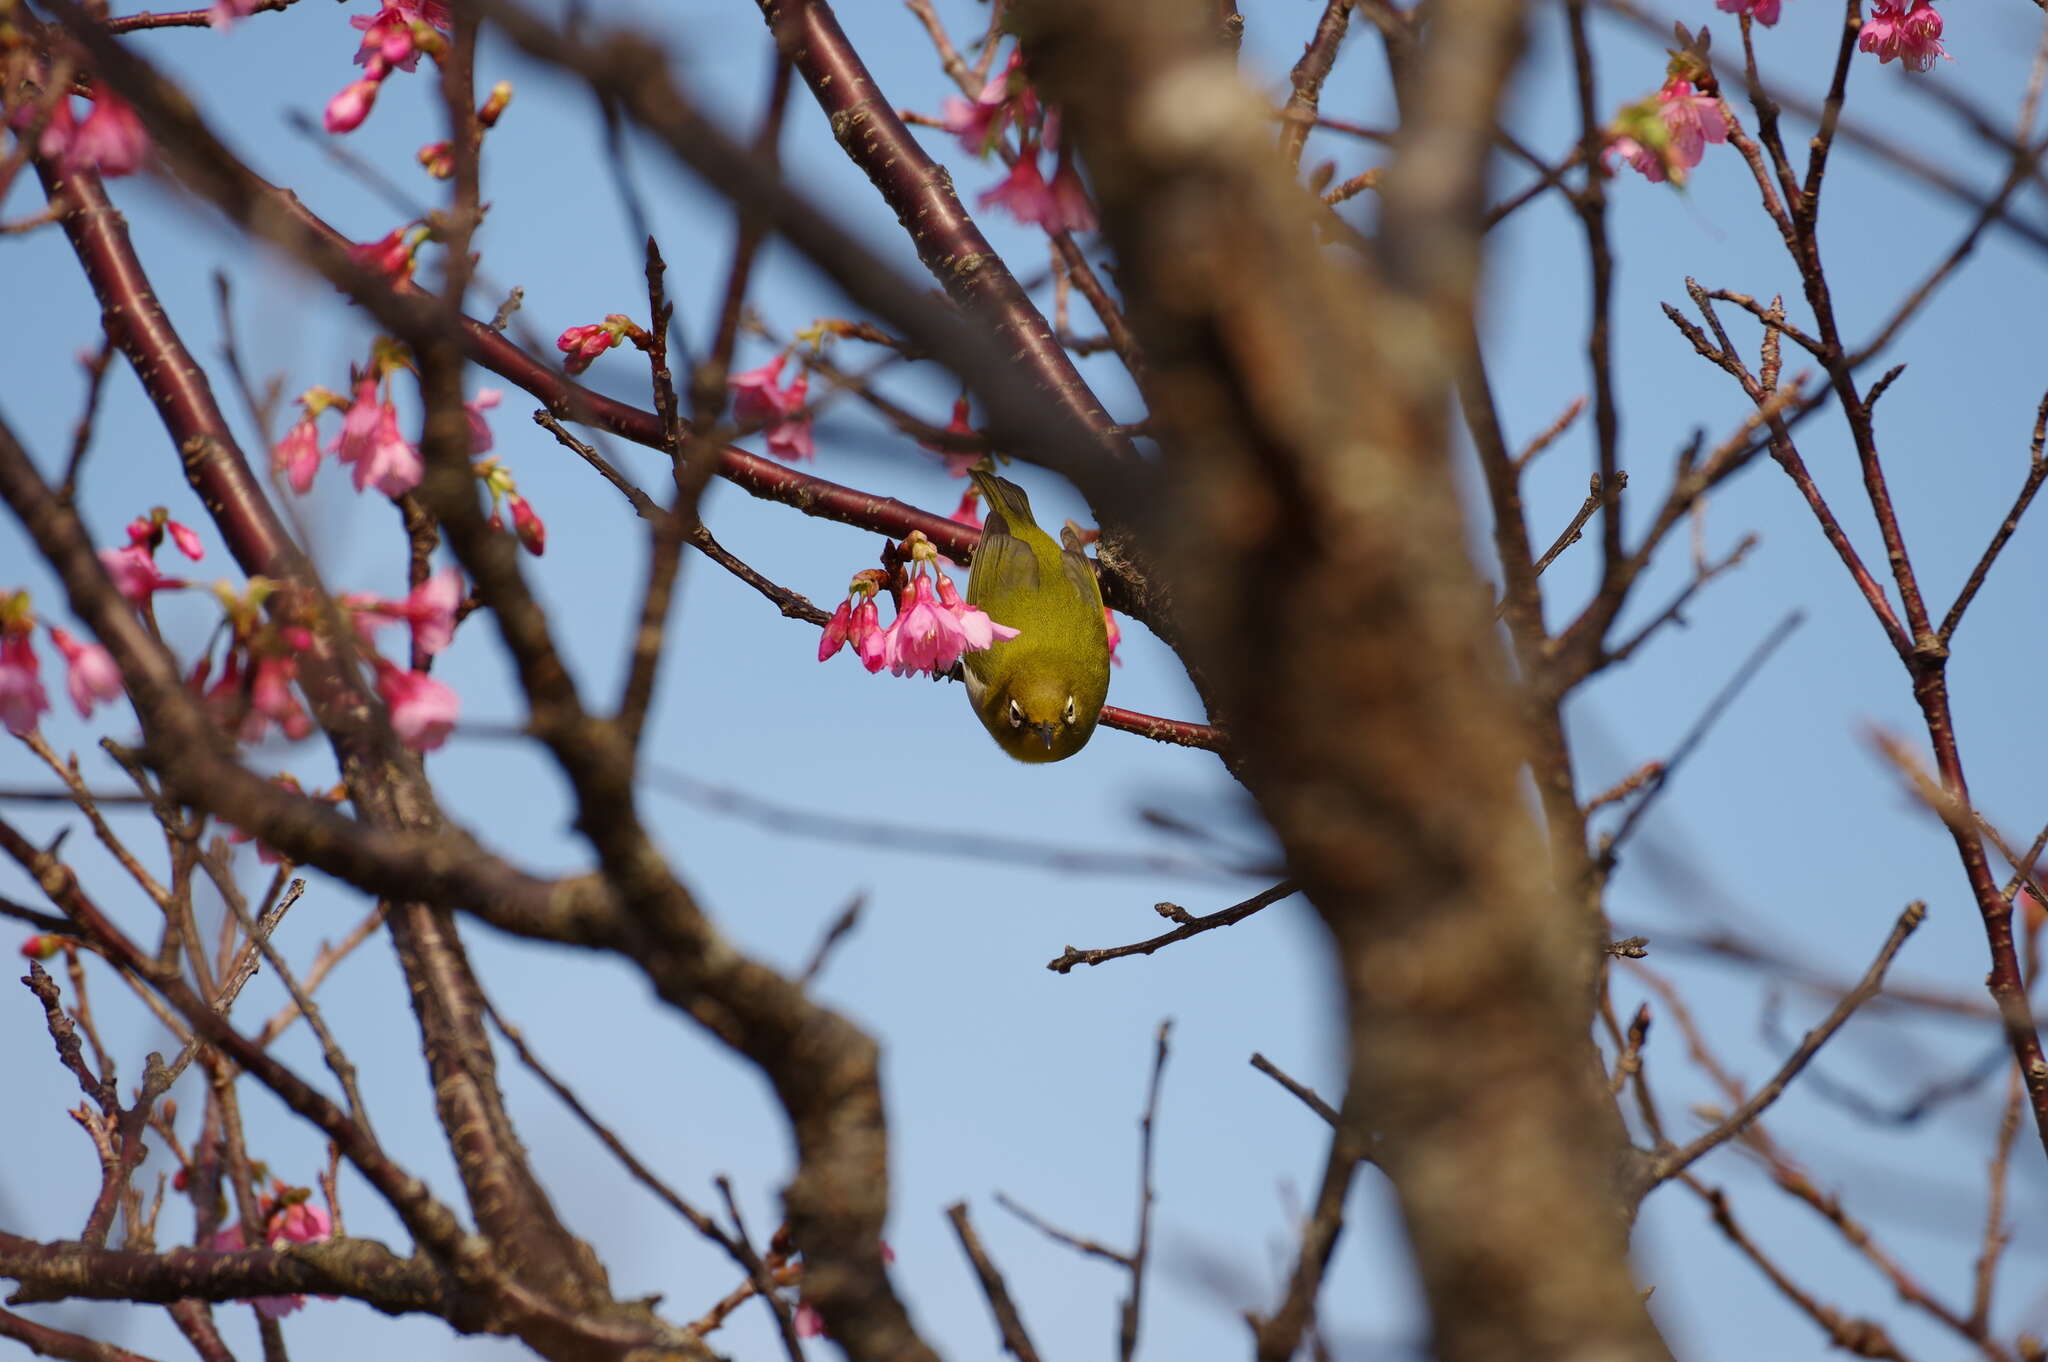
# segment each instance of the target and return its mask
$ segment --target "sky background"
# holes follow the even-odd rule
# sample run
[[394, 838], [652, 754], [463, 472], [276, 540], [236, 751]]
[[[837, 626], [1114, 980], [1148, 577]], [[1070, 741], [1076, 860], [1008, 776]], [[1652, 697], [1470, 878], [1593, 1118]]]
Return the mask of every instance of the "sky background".
[[[993, 1205], [998, 1189], [1071, 1231], [1126, 1245], [1134, 1231], [1137, 1124], [1155, 1027], [1175, 1020], [1158, 1133], [1156, 1254], [1142, 1350], [1151, 1358], [1233, 1355], [1247, 1346], [1241, 1312], [1274, 1304], [1327, 1144], [1320, 1122], [1246, 1062], [1258, 1050], [1334, 1100], [1340, 1092], [1335, 1000], [1318, 927], [1299, 899], [1154, 956], [1053, 975], [1048, 959], [1156, 934], [1159, 899], [1210, 912], [1258, 891], [1266, 836], [1215, 758], [1105, 730], [1078, 759], [1046, 768], [1012, 764], [979, 732], [958, 689], [814, 662], [815, 637], [707, 562], [689, 559], [651, 735], [647, 817], [723, 931], [759, 958], [796, 970], [852, 894], [867, 908], [817, 988], [882, 1040], [893, 1141], [893, 1271], [925, 1336], [949, 1358], [994, 1357], [995, 1332], [941, 1211], [964, 1197], [1046, 1357], [1108, 1356], [1124, 1277], [1053, 1245]], [[1923, 743], [1903, 671], [1784, 477], [1764, 460], [1710, 499], [1703, 534], [1716, 555], [1754, 531], [1761, 547], [1663, 638], [1573, 701], [1570, 725], [1587, 794], [1670, 750], [1752, 647], [1792, 610], [1806, 617], [1646, 818], [1610, 893], [1618, 929], [1646, 933], [1735, 1073], [1760, 1082], [1827, 1004], [1786, 991], [1778, 1034], [1760, 1024], [1771, 983], [1658, 941], [1731, 928], [1845, 980], [1861, 972], [1906, 900], [1925, 897], [1931, 916], [1898, 961], [1897, 980], [1976, 998], [1985, 946], [1951, 846], [1870, 748], [1873, 727]], [[757, 1236], [772, 1228], [792, 1156], [782, 1117], [759, 1078], [650, 996], [633, 966], [469, 928], [483, 983], [544, 1058], [686, 1197], [713, 1206], [712, 1176], [732, 1176]], [[1920, 578], [1943, 609], [2023, 478], [2034, 411], [2048, 380], [2048, 288], [2034, 248], [1998, 230], [1875, 365], [1911, 364], [1880, 405], [1879, 438]], [[1685, 193], [1623, 174], [1612, 186], [1625, 515], [1641, 524], [1690, 432], [1725, 437], [1748, 404], [1659, 314], [1685, 282], [1798, 298], [1798, 282], [1737, 156], [1713, 147]], [[487, 39], [478, 80], [512, 79], [519, 95], [486, 146], [479, 313], [518, 284], [532, 336], [646, 307], [641, 264], [588, 94]], [[409, 218], [296, 126], [353, 75], [351, 12], [311, 1], [219, 33], [189, 29], [140, 37], [254, 166], [357, 240]], [[1965, 1304], [2002, 1076], [1909, 1125], [1859, 1123], [1804, 1083], [1771, 1113], [1771, 1131], [1933, 1290]], [[151, 178], [111, 186], [171, 317], [204, 363], [220, 352], [211, 274], [227, 270], [246, 361], [289, 392], [344, 383], [370, 341], [361, 317]], [[549, 526], [548, 555], [526, 566], [587, 695], [616, 696], [643, 565], [640, 527], [617, 496], [525, 418], [533, 405], [510, 393], [494, 419], [499, 452]], [[2040, 597], [2048, 540], [2023, 526], [1958, 636], [1951, 672], [1966, 763], [1979, 806], [2023, 844], [2040, 824]], [[690, 1320], [735, 1284], [731, 1265], [644, 1194], [507, 1055], [502, 1075], [522, 1134], [572, 1228], [599, 1247], [620, 1296], [663, 1293], [671, 1318]], [[1485, 337], [1509, 442], [1527, 441], [1586, 389], [1583, 239], [1565, 203], [1543, 196], [1492, 236]], [[487, 622], [474, 620], [439, 665], [475, 727], [428, 761], [446, 809], [490, 844], [540, 873], [584, 867], [561, 780], [531, 744], [491, 735], [523, 717], [509, 667]], [[1682, 1358], [1820, 1356], [1826, 1341], [1725, 1245], [1694, 1197], [1670, 1186], [1647, 1203], [1635, 1239], [1652, 1305]], [[0, 410], [53, 476], [77, 418], [97, 310], [58, 231], [0, 237]], [[2010, 125], [2041, 30], [2031, 4], [1949, 5], [1950, 64], [1922, 77], [1857, 59], [1851, 119], [1988, 190], [2002, 169], [1921, 87], [1949, 89]], [[1863, 337], [1968, 227], [1968, 211], [1847, 145], [1828, 175], [1821, 238], [1846, 332]], [[50, 1240], [75, 1236], [97, 1180], [90, 1146], [63, 1111], [77, 1100], [24, 990], [5, 1006], [0, 1226]], [[321, 995], [387, 1143], [451, 1201], [460, 1193], [432, 1115], [402, 981], [381, 940], [356, 953]], [[1724, 1148], [1698, 1169], [1812, 1292], [1849, 1313], [1876, 1315], [1912, 1356], [1966, 1352], [1896, 1303], [1891, 1287], [1812, 1214], [1768, 1189], [1744, 1153]], [[1381, 1177], [1364, 1169], [1322, 1302], [1336, 1356], [1412, 1357], [1423, 1321]], [[98, 543], [155, 503], [202, 530], [205, 578], [232, 571], [132, 373], [114, 366], [81, 499]], [[751, 128], [765, 93], [770, 43], [751, 4], [597, 5], [661, 37], [682, 84], [737, 129]], [[731, 247], [729, 211], [656, 149], [633, 139], [627, 166], [663, 246], [684, 333], [701, 350]], [[1971, 1065], [1995, 1042], [1989, 1025], [1871, 1009], [1815, 1067], [1884, 1106]], [[879, 539], [713, 485], [707, 522], [735, 554], [829, 608]], [[398, 594], [404, 541], [395, 515], [329, 468], [298, 512], [331, 584]], [[819, 474], [945, 513], [959, 492], [933, 459], [842, 402], [819, 422]], [[782, 142], [789, 176], [915, 278], [910, 244], [799, 88]], [[298, 1358], [504, 1355], [510, 1344], [317, 1300], [285, 1326]], [[840, 10], [890, 103], [935, 113], [948, 87], [919, 25], [901, 5], [870, 0]], [[428, 77], [394, 76], [367, 125], [337, 145], [422, 201], [436, 194], [412, 152], [440, 135]], [[1511, 126], [1553, 159], [1578, 137], [1560, 7], [1537, 3]], [[2048, 1327], [2042, 1161], [2021, 1131], [1999, 1329]], [[1787, 0], [1783, 25], [1758, 35], [1765, 76], [1813, 101], [1825, 90], [1840, 10], [1819, 0]], [[664, 793], [665, 774], [874, 824], [861, 844], [815, 840]], [[1242, 66], [1276, 97], [1322, 6], [1310, 0], [1250, 0]], [[1800, 448], [1869, 561], [1881, 562], [1840, 417], [1826, 409], [1801, 427]], [[1169, 652], [1128, 623], [1112, 703], [1192, 719], [1200, 708]], [[798, 257], [774, 246], [757, 272], [752, 304], [780, 335], [846, 308]], [[1532, 533], [1547, 544], [1584, 496], [1591, 437], [1582, 422], [1545, 455], [1528, 482]], [[1596, 22], [1603, 111], [1652, 93], [1663, 77], [1659, 45], [1611, 15]], [[1174, 860], [1106, 874], [942, 854], [971, 833]], [[313, 1182], [323, 1146], [252, 1083], [244, 1088], [255, 1154], [292, 1183]], [[32, 1313], [162, 1357], [184, 1351], [160, 1310], [75, 1303]], [[1360, 22], [1322, 101], [1334, 118], [1386, 120], [1385, 62]], [[318, 877], [278, 937], [300, 963], [362, 916], [361, 896]], [[94, 1002], [127, 1084], [163, 1034], [103, 977]], [[1669, 1120], [1710, 1096], [1664, 1018], [1647, 1053]], [[127, 711], [88, 728], [65, 709], [44, 730], [110, 789], [119, 776], [91, 743], [134, 735]], [[103, 903], [137, 933], [149, 914], [80, 829], [67, 846]], [[27, 585], [53, 621], [61, 599], [13, 525], [0, 532], [0, 587]], [[955, 387], [930, 365], [892, 374], [887, 387], [941, 423]], [[982, 225], [1027, 280], [1045, 273], [1043, 236], [985, 213]], [[1595, 557], [1589, 541], [1546, 576], [1555, 624], [1583, 599]], [[256, 750], [250, 760], [318, 785], [333, 777], [322, 745]], [[771, 1356], [765, 1312], [748, 1307], [713, 1342], [736, 1357]], [[349, 1230], [402, 1243], [396, 1221], [345, 1175]], [[591, 382], [644, 405], [645, 369], [629, 351], [598, 361]], [[1319, 132], [1304, 164], [1334, 158], [1340, 179], [1377, 162], [1374, 147]], [[215, 616], [202, 598], [161, 607], [173, 643], [198, 648]], [[998, 178], [934, 132], [924, 137], [969, 197]], [[1642, 619], [1684, 583], [1683, 539], [1636, 595]], [[1088, 514], [1072, 491], [1026, 470], [1042, 521]], [[1141, 415], [1131, 386], [1100, 360], [1087, 371], [1119, 419]], [[48, 784], [31, 754], [0, 746], [0, 786]], [[1735, 22], [1695, 0], [1675, 16], [1735, 47]], [[44, 805], [8, 810], [39, 837], [80, 821]], [[236, 1014], [252, 1030], [282, 994], [262, 975]], [[327, 1079], [302, 1027], [278, 1047], [310, 1079]], [[979, 4], [940, 5], [963, 46], [982, 30]], [[248, 1310], [218, 1312], [231, 1344], [255, 1355]], [[656, 457], [613, 442], [613, 458], [652, 487]], [[26, 176], [0, 209], [12, 221], [43, 206]], [[257, 453], [264, 443], [218, 373], [221, 401]], [[0, 893], [33, 901], [34, 886], [5, 866]], [[1159, 831], [1147, 809], [1202, 829], [1196, 838]], [[141, 819], [113, 820], [162, 864]], [[170, 1205], [161, 1237], [187, 1233], [187, 1208]], [[1753, 357], [1756, 330], [1724, 312]], [[1617, 975], [1624, 1013], [1643, 990]], [[202, 1103], [188, 1078], [187, 1137]], [[2033, 190], [2018, 211], [2048, 223]]]

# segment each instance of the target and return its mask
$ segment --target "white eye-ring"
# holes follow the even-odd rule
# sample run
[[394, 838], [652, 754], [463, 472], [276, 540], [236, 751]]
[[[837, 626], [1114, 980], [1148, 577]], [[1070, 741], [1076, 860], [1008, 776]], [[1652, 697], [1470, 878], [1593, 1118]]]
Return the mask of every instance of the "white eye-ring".
[[1014, 728], [1021, 728], [1026, 718], [1018, 704], [1013, 699], [1008, 706], [1008, 718], [1010, 725]]
[[1074, 698], [1070, 695], [1066, 701], [1064, 712], [1064, 722], [1070, 725], [1076, 723], [1076, 707]]

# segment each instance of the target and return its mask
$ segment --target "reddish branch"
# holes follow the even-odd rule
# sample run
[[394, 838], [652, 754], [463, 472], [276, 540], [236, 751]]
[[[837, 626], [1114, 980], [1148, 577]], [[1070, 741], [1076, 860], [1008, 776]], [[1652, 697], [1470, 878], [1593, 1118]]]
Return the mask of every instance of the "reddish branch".
[[992, 326], [1015, 361], [1056, 404], [1093, 429], [1112, 448], [1127, 456], [1131, 451], [1045, 319], [958, 200], [948, 173], [929, 157], [877, 88], [874, 78], [843, 32], [827, 0], [760, 0], [764, 17], [777, 36], [787, 33], [790, 57], [830, 120], [833, 134], [851, 160], [869, 176], [912, 240], [920, 259], [962, 310]]

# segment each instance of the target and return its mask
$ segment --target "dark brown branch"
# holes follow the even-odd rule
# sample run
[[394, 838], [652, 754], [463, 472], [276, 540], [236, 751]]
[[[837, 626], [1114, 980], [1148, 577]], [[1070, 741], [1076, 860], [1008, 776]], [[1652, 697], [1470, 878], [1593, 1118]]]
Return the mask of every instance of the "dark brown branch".
[[1301, 1101], [1328, 1125], [1335, 1127], [1339, 1119], [1337, 1110], [1329, 1105], [1325, 1099], [1281, 1070], [1262, 1054], [1254, 1052], [1250, 1059], [1251, 1066], [1266, 1074]]
[[1238, 904], [1205, 916], [1191, 919], [1170, 931], [1154, 938], [1124, 946], [1080, 950], [1068, 945], [1061, 955], [1048, 963], [1047, 968], [1061, 974], [1069, 973], [1077, 965], [1098, 965], [1107, 961], [1138, 955], [1149, 955], [1166, 946], [1217, 928], [1230, 926], [1299, 891], [1299, 886], [1291, 881], [1284, 881]]

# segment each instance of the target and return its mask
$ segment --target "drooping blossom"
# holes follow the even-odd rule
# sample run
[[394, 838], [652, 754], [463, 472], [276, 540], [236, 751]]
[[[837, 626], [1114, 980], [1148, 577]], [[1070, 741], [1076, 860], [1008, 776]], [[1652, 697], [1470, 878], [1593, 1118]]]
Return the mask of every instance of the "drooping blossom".
[[139, 117], [127, 103], [103, 87], [96, 89], [91, 112], [77, 124], [65, 143], [58, 166], [66, 175], [83, 171], [96, 171], [106, 177], [130, 175], [141, 167], [148, 151], [148, 137]]
[[349, 24], [363, 34], [354, 61], [373, 73], [393, 69], [411, 72], [416, 69], [421, 50], [417, 41], [412, 21], [396, 7], [386, 6], [373, 16], [356, 15], [350, 17]]
[[1936, 59], [1953, 60], [1942, 45], [1943, 21], [1930, 0], [1873, 0], [1872, 13], [1863, 23], [1858, 40], [1859, 50], [1876, 54], [1882, 64], [1898, 59], [1909, 69], [1923, 72], [1930, 69]]
[[118, 592], [134, 606], [145, 607], [156, 592], [168, 589], [177, 589], [188, 585], [187, 581], [166, 576], [160, 572], [149, 549], [139, 544], [132, 544], [122, 547], [99, 550], [98, 557], [112, 578]]
[[975, 156], [986, 156], [1001, 138], [1011, 119], [1027, 123], [1035, 113], [1036, 99], [1030, 86], [1021, 79], [1021, 53], [1013, 52], [1005, 68], [988, 79], [972, 101], [950, 95], [942, 101], [941, 116], [944, 129], [958, 139], [964, 150]]
[[1070, 146], [1062, 146], [1057, 156], [1055, 173], [1047, 187], [1051, 202], [1047, 217], [1041, 224], [1050, 233], [1082, 233], [1094, 231], [1098, 225], [1092, 202], [1076, 168]]
[[250, 715], [244, 729], [253, 724], [257, 731], [256, 738], [245, 737], [244, 741], [259, 741], [269, 721], [276, 723], [288, 740], [299, 741], [309, 735], [312, 729], [311, 720], [292, 689], [297, 677], [297, 659], [294, 654], [263, 654], [255, 658], [251, 671], [249, 699]]
[[[919, 440], [920, 446], [940, 456], [950, 477], [965, 477], [970, 469], [985, 456], [980, 451], [955, 450], [929, 441]], [[969, 422], [970, 403], [964, 395], [956, 399], [948, 425], [944, 428], [947, 433], [971, 437], [978, 435]]]
[[203, 544], [196, 531], [174, 520], [166, 520], [165, 528], [179, 551], [192, 561], [200, 561], [204, 556]]
[[343, 429], [333, 448], [340, 461], [354, 465], [353, 483], [358, 491], [372, 485], [387, 496], [397, 497], [417, 486], [424, 474], [424, 464], [416, 448], [400, 433], [395, 405], [387, 398], [378, 400], [376, 379], [366, 378], [358, 381], [355, 397], [345, 417]]
[[971, 485], [963, 490], [960, 502], [948, 516], [949, 520], [977, 530], [983, 526], [983, 516], [980, 509], [978, 489]]
[[1039, 166], [1036, 148], [1028, 143], [1004, 179], [978, 195], [977, 204], [982, 208], [999, 207], [1022, 223], [1043, 225], [1057, 216], [1052, 192]]
[[440, 748], [454, 727], [460, 708], [459, 697], [451, 688], [424, 673], [401, 670], [381, 658], [377, 662], [377, 691], [389, 710], [394, 731], [405, 745], [419, 751], [431, 751]]
[[1716, 7], [1721, 11], [1740, 15], [1747, 14], [1763, 26], [1772, 27], [1778, 23], [1781, 13], [1781, 0], [1716, 0]]
[[470, 433], [472, 454], [484, 454], [493, 448], [494, 437], [483, 413], [500, 405], [502, 397], [501, 390], [485, 388], [480, 390], [463, 404]]
[[118, 701], [124, 693], [120, 672], [109, 651], [102, 644], [81, 642], [60, 626], [51, 626], [49, 631], [53, 642], [65, 659], [67, 666], [66, 690], [79, 715], [88, 719], [97, 703]]
[[997, 623], [978, 606], [965, 603], [947, 574], [934, 569], [940, 605], [957, 620], [963, 644], [962, 652], [985, 650], [995, 642], [1017, 637], [1020, 631]]
[[[851, 645], [869, 671], [878, 671], [885, 663], [879, 641], [882, 631], [874, 598], [885, 578], [879, 570], [869, 569], [856, 575], [850, 584], [847, 598], [841, 602], [823, 629], [818, 651], [818, 659], [821, 663], [834, 655], [844, 646]], [[870, 666], [869, 659], [871, 651], [875, 658]], [[877, 640], [871, 648], [870, 640]]]
[[822, 1337], [826, 1334], [822, 1316], [809, 1303], [799, 1303], [795, 1308], [793, 1315], [793, 1323], [795, 1331], [799, 1337]]
[[377, 624], [402, 621], [409, 625], [412, 647], [423, 656], [435, 656], [452, 643], [456, 613], [464, 597], [462, 575], [459, 569], [449, 565], [412, 588], [404, 601], [392, 601], [370, 596], [350, 596], [343, 601], [355, 611], [359, 635], [367, 646]]
[[734, 419], [746, 426], [760, 425], [766, 434], [770, 454], [789, 460], [807, 459], [815, 456], [812, 417], [805, 411], [809, 372], [800, 370], [795, 379], [785, 387], [780, 378], [790, 356], [787, 350], [765, 365], [730, 376]]
[[373, 108], [381, 88], [382, 76], [357, 79], [347, 85], [330, 99], [324, 110], [323, 121], [327, 131], [334, 134], [341, 134], [353, 131], [363, 123]]
[[[29, 631], [33, 622], [30, 616], [27, 626], [17, 632], [10, 623], [0, 635], [0, 722], [15, 736], [24, 736], [35, 730], [43, 713], [49, 711], [50, 705], [39, 676], [40, 664]], [[18, 598], [25, 601], [26, 593], [18, 593]]]
[[309, 491], [317, 474], [321, 458], [321, 450], [315, 420], [307, 414], [291, 426], [272, 451], [272, 469], [285, 475], [293, 491], [302, 495]]
[[528, 552], [537, 557], [544, 555], [546, 543], [546, 527], [527, 499], [515, 493], [506, 498], [512, 518], [514, 532], [522, 545]]
[[1122, 660], [1116, 656], [1118, 646], [1121, 640], [1122, 632], [1111, 609], [1105, 606], [1104, 610], [1107, 644], [1113, 665], [1122, 666]]

